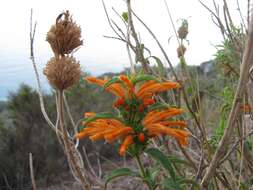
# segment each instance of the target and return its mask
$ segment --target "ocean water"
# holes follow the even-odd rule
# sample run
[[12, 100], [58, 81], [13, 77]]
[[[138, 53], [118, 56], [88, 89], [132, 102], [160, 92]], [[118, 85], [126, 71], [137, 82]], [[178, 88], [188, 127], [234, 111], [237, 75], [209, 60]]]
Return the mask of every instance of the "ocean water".
[[[0, 52], [0, 100], [7, 100], [8, 96], [11, 92], [15, 92], [21, 84], [26, 84], [34, 88], [37, 88], [37, 84], [34, 71], [33, 66], [30, 59], [29, 60], [29, 55], [21, 54], [17, 54], [13, 55], [9, 53]], [[123, 66], [119, 64], [115, 65], [114, 63], [110, 64], [108, 63], [102, 64], [101, 61], [96, 62], [94, 59], [90, 59], [80, 58], [80, 62], [82, 70], [87, 71], [91, 74], [96, 76], [102, 74], [106, 72], [117, 72], [123, 69]], [[42, 72], [45, 65], [49, 56], [42, 56], [36, 59], [37, 67], [39, 72], [41, 83], [42, 88], [44, 92], [49, 92], [50, 88], [46, 79]]]

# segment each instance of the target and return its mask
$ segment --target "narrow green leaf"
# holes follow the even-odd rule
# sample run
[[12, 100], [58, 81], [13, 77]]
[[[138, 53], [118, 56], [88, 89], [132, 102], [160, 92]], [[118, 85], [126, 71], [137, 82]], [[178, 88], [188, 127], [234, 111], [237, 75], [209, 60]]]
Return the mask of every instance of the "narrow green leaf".
[[142, 74], [140, 75], [139, 75], [136, 77], [132, 79], [132, 83], [134, 84], [138, 84], [137, 83], [151, 80], [157, 81], [159, 80], [155, 77], [151, 75]]
[[111, 85], [115, 83], [121, 82], [119, 78], [120, 77], [114, 77], [108, 81], [104, 86], [103, 88], [105, 89], [109, 87]]
[[151, 56], [149, 57], [155, 59], [156, 62], [158, 67], [158, 71], [161, 76], [164, 76], [166, 74], [166, 70], [162, 62], [158, 57], [154, 56]]
[[128, 13], [127, 12], [123, 12], [122, 14], [122, 18], [123, 18], [125, 22], [128, 22]]
[[171, 162], [175, 164], [183, 164], [189, 166], [191, 166], [191, 164], [189, 164], [186, 160], [180, 159], [175, 156], [171, 155], [172, 156], [168, 156], [168, 158], [170, 161]]
[[163, 183], [164, 189], [173, 190], [183, 190], [180, 186], [180, 185], [177, 181], [172, 178], [165, 178], [163, 181]]
[[176, 179], [176, 175], [173, 167], [170, 161], [166, 155], [164, 155], [164, 153], [157, 149], [153, 148], [150, 148], [145, 151], [145, 152], [150, 155], [150, 156], [161, 164], [170, 174], [172, 178], [173, 179], [175, 180]]
[[189, 179], [184, 178], [177, 181], [179, 184], [189, 184], [193, 185], [196, 189], [200, 190], [200, 185], [194, 181], [195, 180]]
[[121, 169], [116, 169], [112, 171], [110, 175], [106, 178], [105, 185], [105, 189], [107, 188], [107, 184], [114, 179], [118, 177], [126, 176], [139, 177], [139, 174], [133, 171], [128, 168], [119, 168]]
[[149, 111], [157, 110], [161, 110], [164, 109], [169, 108], [169, 105], [162, 103], [158, 103], [160, 102], [156, 103], [150, 106], [149, 105], [149, 109], [148, 107]]
[[121, 119], [117, 117], [110, 113], [99, 113], [95, 115], [94, 116], [86, 118], [83, 120], [86, 124], [90, 122], [94, 121], [98, 119], [105, 119], [109, 118], [112, 119], [116, 119], [120, 121], [121, 121]]

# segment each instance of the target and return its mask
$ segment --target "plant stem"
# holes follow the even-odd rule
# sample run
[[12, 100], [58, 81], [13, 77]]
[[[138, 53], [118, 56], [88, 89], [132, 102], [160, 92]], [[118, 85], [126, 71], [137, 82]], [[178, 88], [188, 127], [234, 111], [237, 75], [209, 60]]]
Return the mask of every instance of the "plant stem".
[[146, 173], [142, 164], [141, 159], [140, 161], [140, 156], [138, 155], [135, 156], [137, 163], [137, 164], [139, 168], [141, 175], [141, 176], [143, 180], [147, 185], [149, 189], [149, 190], [153, 190], [152, 185], [145, 179], [146, 175]]
[[63, 139], [65, 151], [70, 166], [78, 179], [79, 179], [83, 189], [86, 190], [91, 190], [90, 184], [89, 183], [85, 176], [83, 174], [80, 167], [77, 165], [77, 161], [74, 154], [73, 150], [71, 148], [71, 144], [69, 140], [68, 133], [65, 125], [64, 118], [64, 106], [63, 91], [59, 91], [59, 105], [60, 127], [63, 134]]
[[136, 155], [136, 158], [137, 164], [139, 168], [140, 172], [143, 178], [144, 177], [146, 176], [144, 168], [140, 160], [140, 156], [138, 155]]

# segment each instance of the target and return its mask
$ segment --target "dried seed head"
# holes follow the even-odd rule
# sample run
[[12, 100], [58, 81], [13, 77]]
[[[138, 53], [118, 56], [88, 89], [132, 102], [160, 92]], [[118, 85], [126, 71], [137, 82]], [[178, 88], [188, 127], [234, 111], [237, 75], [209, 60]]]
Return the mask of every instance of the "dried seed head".
[[65, 56], [67, 57], [58, 58], [52, 57], [48, 62], [45, 68], [44, 69], [44, 73], [46, 76], [50, 84], [54, 87], [60, 90], [63, 90], [68, 88], [75, 84], [75, 83], [79, 81], [81, 73], [79, 61], [78, 63], [74, 57]]
[[178, 58], [179, 58], [185, 54], [186, 50], [186, 49], [184, 45], [180, 45], [177, 49]]
[[179, 28], [177, 32], [178, 32], [178, 36], [181, 40], [186, 39], [186, 38], [188, 34], [188, 24], [187, 20], [183, 20], [182, 24]]
[[69, 54], [73, 52], [73, 50], [74, 50], [83, 44], [83, 42], [81, 39], [81, 28], [74, 22], [73, 21], [71, 16], [70, 16], [68, 11], [62, 13], [58, 16], [56, 20], [56, 24], [52, 25], [50, 29], [47, 34], [46, 40], [50, 45], [54, 53], [58, 56], [64, 56], [65, 54]]

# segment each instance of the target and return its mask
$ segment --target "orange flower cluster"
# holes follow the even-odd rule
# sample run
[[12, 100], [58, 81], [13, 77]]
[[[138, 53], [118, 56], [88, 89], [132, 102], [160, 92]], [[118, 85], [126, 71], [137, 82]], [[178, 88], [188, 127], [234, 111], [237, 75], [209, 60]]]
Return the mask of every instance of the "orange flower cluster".
[[[117, 107], [124, 106], [126, 99], [131, 99], [135, 98], [142, 101], [142, 105], [139, 107], [139, 111], [143, 111], [145, 107], [146, 107], [155, 103], [154, 99], [151, 98], [157, 93], [171, 89], [174, 89], [180, 87], [179, 83], [173, 82], [161, 82], [153, 80], [149, 80], [149, 81], [143, 83], [142, 85], [138, 86], [131, 81], [128, 77], [124, 75], [120, 75], [119, 80], [119, 82], [113, 84], [106, 88], [107, 91], [110, 92], [118, 97], [118, 99], [114, 102], [114, 106]], [[86, 77], [86, 80], [91, 83], [96, 84], [102, 87], [109, 81], [105, 79], [100, 79], [93, 77]]]
[[[114, 104], [114, 106], [127, 113], [120, 118], [110, 117], [99, 117], [99, 114], [91, 113], [86, 113], [83, 125], [85, 126], [80, 133], [76, 134], [77, 139], [88, 137], [93, 141], [102, 139], [110, 143], [111, 143], [119, 139], [123, 141], [119, 149], [119, 154], [124, 155], [128, 149], [129, 146], [133, 144], [140, 144], [145, 145], [150, 138], [162, 135], [168, 135], [175, 138], [181, 145], [187, 145], [187, 138], [189, 133], [182, 128], [186, 127], [186, 122], [173, 120], [172, 117], [177, 116], [183, 113], [183, 109], [165, 107], [158, 109], [148, 110], [147, 108], [156, 102], [152, 98], [156, 93], [179, 87], [179, 84], [174, 82], [162, 82], [154, 80], [150, 80], [138, 81], [131, 80], [123, 74], [115, 82], [107, 86], [107, 84], [111, 81], [99, 79], [92, 77], [87, 77], [86, 80], [105, 88], [108, 91], [116, 95], [118, 98]], [[141, 85], [137, 86], [141, 81]]]

